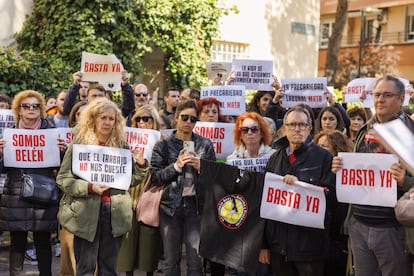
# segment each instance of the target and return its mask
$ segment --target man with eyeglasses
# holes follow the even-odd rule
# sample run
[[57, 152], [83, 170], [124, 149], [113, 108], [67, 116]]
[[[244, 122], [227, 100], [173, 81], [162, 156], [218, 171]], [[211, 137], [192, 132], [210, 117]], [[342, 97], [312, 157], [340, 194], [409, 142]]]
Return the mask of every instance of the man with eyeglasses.
[[[397, 220], [394, 213], [394, 208], [387, 207], [352, 204], [350, 212], [350, 216], [348, 228], [356, 275], [368, 276], [375, 275], [389, 276], [394, 275], [410, 275], [408, 257], [405, 253], [404, 242], [404, 229]], [[387, 152], [375, 137], [372, 126], [376, 123], [385, 123], [396, 119], [401, 121], [412, 131], [414, 131], [414, 122], [403, 112], [402, 107], [404, 101], [405, 91], [404, 84], [397, 78], [390, 76], [386, 76], [376, 81], [373, 91], [375, 114], [362, 128], [358, 133], [355, 144], [354, 152], [369, 153], [385, 153]], [[401, 197], [403, 193], [413, 186], [414, 180], [406, 171], [405, 167], [401, 164], [396, 163], [391, 165], [391, 171], [392, 177], [397, 181], [397, 198]], [[343, 166], [341, 157], [335, 157], [332, 163], [332, 171], [336, 174]]]
[[[158, 142], [154, 147], [151, 160], [151, 165], [153, 169], [152, 178], [153, 183], [161, 183], [164, 187], [163, 195], [160, 202], [159, 227], [163, 242], [165, 260], [164, 265], [164, 275], [181, 275], [180, 264], [182, 253], [182, 245], [184, 244], [186, 250], [187, 270], [187, 275], [202, 275], [201, 259], [199, 253], [201, 213], [203, 208], [205, 188], [199, 183], [200, 159], [205, 159], [215, 161], [215, 154], [212, 142], [208, 139], [196, 134], [193, 130], [198, 119], [199, 111], [195, 102], [190, 100], [182, 103], [178, 106], [175, 114], [176, 130], [168, 137]], [[195, 145], [189, 153], [183, 148], [184, 143]]]
[[[288, 185], [299, 180], [310, 184], [327, 188], [327, 203], [335, 201], [335, 175], [330, 171], [332, 156], [329, 152], [313, 143], [311, 135], [311, 118], [307, 110], [300, 106], [296, 106], [286, 112], [284, 119], [283, 129], [286, 136], [280, 139], [274, 144], [276, 151], [270, 158], [267, 165], [266, 171], [283, 176], [283, 181]], [[282, 276], [299, 275], [305, 275], [324, 276], [324, 263], [329, 253], [329, 238], [330, 204], [327, 204], [325, 216], [325, 229], [319, 229], [301, 226], [270, 220], [266, 220], [263, 248], [260, 253], [259, 259], [260, 263], [270, 263], [274, 274]]]

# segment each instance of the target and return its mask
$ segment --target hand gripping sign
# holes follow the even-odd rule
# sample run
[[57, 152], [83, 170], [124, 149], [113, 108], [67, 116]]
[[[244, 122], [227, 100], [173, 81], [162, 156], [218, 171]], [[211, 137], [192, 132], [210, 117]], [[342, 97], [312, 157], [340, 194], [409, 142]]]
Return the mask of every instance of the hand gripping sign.
[[282, 181], [282, 176], [271, 173], [266, 173], [262, 197], [260, 216], [263, 218], [291, 224], [315, 228], [324, 229], [324, 222], [326, 207], [325, 191], [324, 187], [321, 187], [298, 181], [293, 184], [289, 185]]

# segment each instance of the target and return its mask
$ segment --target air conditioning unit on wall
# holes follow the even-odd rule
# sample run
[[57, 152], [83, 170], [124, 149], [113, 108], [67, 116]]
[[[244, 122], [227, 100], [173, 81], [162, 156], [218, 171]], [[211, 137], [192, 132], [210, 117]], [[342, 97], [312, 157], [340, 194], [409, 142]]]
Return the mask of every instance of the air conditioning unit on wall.
[[378, 20], [380, 24], [386, 24], [388, 21], [388, 11], [386, 9], [382, 9], [380, 13], [378, 13], [377, 18], [377, 22]]

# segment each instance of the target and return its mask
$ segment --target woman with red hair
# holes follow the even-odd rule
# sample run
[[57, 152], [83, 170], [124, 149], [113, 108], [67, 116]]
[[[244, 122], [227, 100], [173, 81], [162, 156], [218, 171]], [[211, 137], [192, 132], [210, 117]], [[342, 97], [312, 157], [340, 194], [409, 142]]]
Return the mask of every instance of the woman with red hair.
[[246, 112], [239, 116], [236, 122], [234, 132], [234, 141], [236, 148], [232, 154], [227, 157], [228, 160], [239, 158], [248, 158], [269, 157], [275, 150], [269, 146], [272, 141], [272, 133], [268, 124], [261, 115], [255, 112]]
[[222, 116], [220, 111], [221, 103], [216, 98], [210, 97], [209, 98], [205, 98], [197, 101], [197, 105], [199, 109], [200, 112], [199, 119], [201, 122], [227, 122], [227, 120]]

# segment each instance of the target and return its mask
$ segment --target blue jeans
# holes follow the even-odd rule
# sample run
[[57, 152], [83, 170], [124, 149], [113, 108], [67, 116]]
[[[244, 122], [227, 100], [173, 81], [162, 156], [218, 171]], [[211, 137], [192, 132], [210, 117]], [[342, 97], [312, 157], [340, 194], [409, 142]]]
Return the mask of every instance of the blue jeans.
[[195, 197], [183, 197], [180, 207], [177, 208], [173, 216], [169, 216], [160, 209], [160, 232], [162, 236], [165, 260], [164, 263], [164, 275], [169, 276], [181, 276], [180, 264], [182, 255], [182, 244], [184, 243], [186, 251], [187, 269], [187, 275], [202, 275], [202, 270], [201, 259], [199, 255], [200, 231], [200, 217], [197, 210]]
[[116, 268], [118, 255], [122, 240], [122, 236], [114, 238], [112, 234], [111, 219], [111, 203], [101, 203], [100, 213], [95, 237], [93, 243], [76, 236], [74, 238], [74, 250], [76, 262], [76, 275], [94, 276], [96, 263], [98, 265], [98, 275], [110, 275], [117, 276]]

